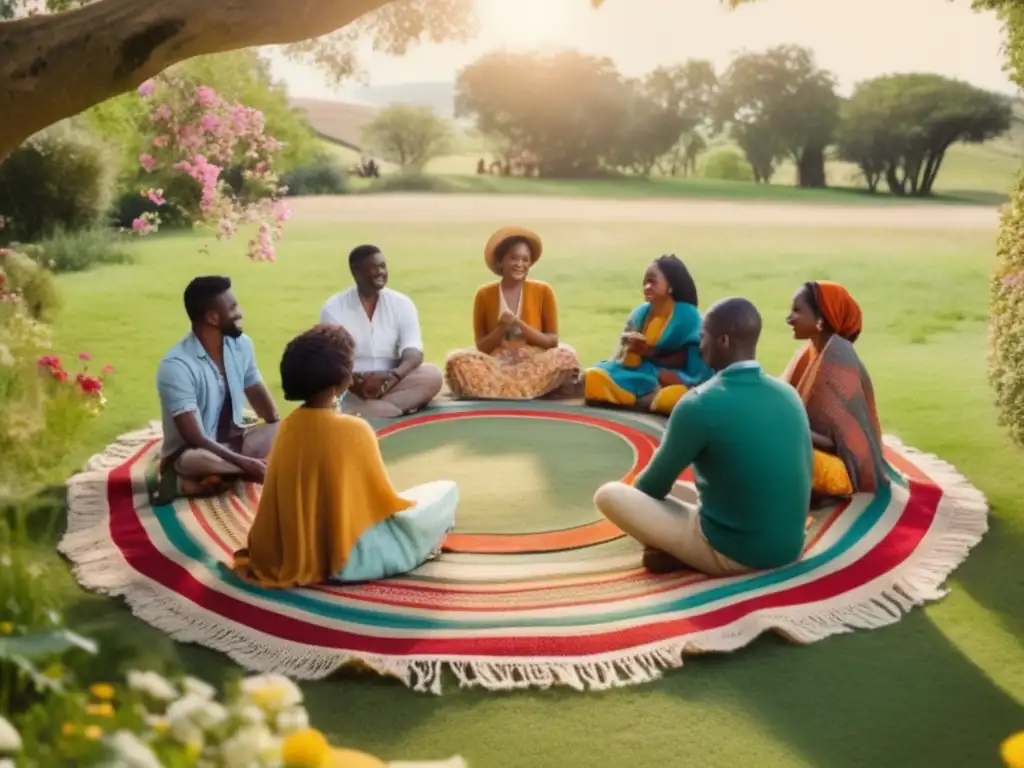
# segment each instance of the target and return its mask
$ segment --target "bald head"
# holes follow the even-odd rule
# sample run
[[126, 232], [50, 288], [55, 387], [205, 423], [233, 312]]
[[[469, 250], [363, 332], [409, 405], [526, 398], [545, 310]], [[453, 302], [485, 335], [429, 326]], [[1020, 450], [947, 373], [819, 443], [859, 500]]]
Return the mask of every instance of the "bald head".
[[715, 370], [721, 370], [736, 362], [756, 359], [756, 349], [762, 327], [762, 318], [753, 303], [743, 297], [730, 297], [716, 303], [708, 309], [704, 316], [701, 337], [701, 353], [708, 365]]

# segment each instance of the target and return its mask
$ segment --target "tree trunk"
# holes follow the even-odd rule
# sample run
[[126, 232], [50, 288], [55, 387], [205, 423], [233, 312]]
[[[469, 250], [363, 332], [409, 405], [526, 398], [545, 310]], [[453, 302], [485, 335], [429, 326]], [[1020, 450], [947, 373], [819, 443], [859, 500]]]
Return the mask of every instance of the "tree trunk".
[[0, 22], [0, 116], [0, 160], [35, 132], [131, 89], [174, 64], [196, 56], [256, 46], [293, 43], [329, 33], [386, 4], [390, 0], [98, 0], [72, 11]]
[[930, 196], [933, 192], [933, 186], [944, 159], [945, 153], [949, 146], [948, 144], [929, 157], [921, 187], [919, 194], [922, 196]]
[[801, 188], [826, 188], [825, 158], [823, 149], [816, 147], [805, 147], [800, 154], [797, 164], [798, 184]]

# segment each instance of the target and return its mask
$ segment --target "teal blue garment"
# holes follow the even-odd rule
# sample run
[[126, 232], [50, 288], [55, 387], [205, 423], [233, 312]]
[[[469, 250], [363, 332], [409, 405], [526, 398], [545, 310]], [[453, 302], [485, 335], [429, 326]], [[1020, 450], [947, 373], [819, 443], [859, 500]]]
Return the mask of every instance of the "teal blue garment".
[[160, 402], [163, 437], [162, 456], [174, 455], [187, 446], [173, 419], [185, 413], [194, 412], [206, 436], [216, 440], [219, 418], [228, 394], [231, 398], [232, 420], [238, 428], [244, 425], [243, 411], [246, 400], [245, 391], [263, 382], [257, 363], [252, 340], [246, 334], [236, 338], [225, 337], [223, 341], [223, 363], [227, 381], [194, 333], [190, 333], [168, 352], [159, 365], [157, 376], [157, 388]]
[[[703, 360], [699, 351], [699, 335], [702, 319], [700, 312], [693, 304], [676, 302], [671, 318], [654, 348], [658, 354], [667, 356], [686, 350], [686, 361], [684, 367], [663, 366], [652, 360], [644, 360], [636, 368], [623, 366], [624, 350], [615, 359], [599, 362], [594, 366], [608, 373], [616, 385], [638, 397], [644, 397], [658, 388], [658, 375], [663, 369], [676, 373], [687, 387], [694, 387], [710, 379], [713, 373]], [[644, 303], [635, 309], [629, 316], [624, 332], [643, 332], [645, 322], [651, 309], [651, 303]]]
[[449, 481], [436, 481], [415, 487], [399, 494], [402, 498], [415, 502], [415, 506], [394, 515], [373, 526], [358, 538], [343, 569], [334, 576], [335, 580], [349, 582], [376, 580], [412, 571], [439, 551], [445, 537], [454, 527], [455, 513], [459, 498], [456, 483]]
[[705, 537], [716, 551], [750, 568], [763, 569], [779, 567], [796, 561], [802, 552], [813, 477], [813, 448], [809, 421], [801, 399], [792, 386], [764, 373], [755, 361], [746, 361], [726, 368], [706, 384], [686, 394], [673, 409], [660, 445], [648, 465], [635, 480], [635, 488], [658, 500], [666, 499], [683, 470], [691, 465], [700, 499], [700, 524]]

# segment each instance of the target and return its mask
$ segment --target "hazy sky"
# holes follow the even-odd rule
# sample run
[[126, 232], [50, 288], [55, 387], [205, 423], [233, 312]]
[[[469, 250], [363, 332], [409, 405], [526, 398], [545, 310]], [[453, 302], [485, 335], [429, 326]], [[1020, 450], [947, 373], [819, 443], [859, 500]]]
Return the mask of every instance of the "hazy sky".
[[[820, 65], [836, 74], [844, 92], [861, 79], [892, 72], [927, 71], [963, 79], [983, 87], [1005, 91], [1015, 89], [1002, 71], [1001, 28], [993, 13], [973, 13], [967, 0], [767, 0], [729, 12], [715, 0], [609, 0], [597, 11], [585, 0], [476, 0], [481, 25], [478, 36], [468, 44], [421, 45], [405, 56], [396, 58], [370, 52], [361, 59], [370, 85], [454, 80], [458, 70], [484, 53], [501, 48], [520, 51], [546, 47], [573, 48], [613, 58], [626, 75], [639, 75], [661, 64], [671, 64], [690, 58], [707, 58], [722, 69], [737, 51], [762, 49], [787, 42], [812, 47]], [[327, 98], [345, 93], [332, 90], [315, 70], [287, 62], [275, 55], [275, 73], [287, 81], [294, 96]]]

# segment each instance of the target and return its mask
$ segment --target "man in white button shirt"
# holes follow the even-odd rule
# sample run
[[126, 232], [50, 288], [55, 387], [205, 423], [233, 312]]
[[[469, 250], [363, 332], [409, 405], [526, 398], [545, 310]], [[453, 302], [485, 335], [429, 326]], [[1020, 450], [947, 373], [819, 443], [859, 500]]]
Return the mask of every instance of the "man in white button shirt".
[[356, 285], [330, 298], [321, 309], [320, 323], [344, 326], [356, 342], [353, 384], [341, 404], [344, 412], [371, 418], [395, 418], [426, 406], [441, 390], [443, 383], [442, 373], [437, 367], [423, 363], [423, 345], [417, 311], [411, 299], [386, 287], [388, 275], [386, 260], [378, 247], [361, 244], [349, 254], [349, 265]]

